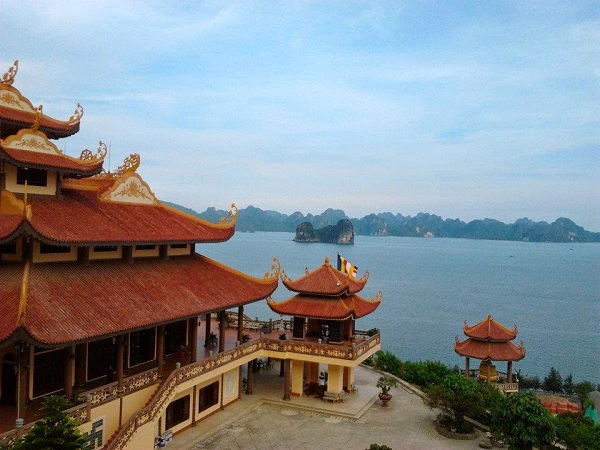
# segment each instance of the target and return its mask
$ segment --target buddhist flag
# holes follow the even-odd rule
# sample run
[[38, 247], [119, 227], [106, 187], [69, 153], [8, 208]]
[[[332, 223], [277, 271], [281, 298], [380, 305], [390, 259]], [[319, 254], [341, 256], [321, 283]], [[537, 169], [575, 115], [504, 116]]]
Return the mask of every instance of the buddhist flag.
[[343, 273], [344, 273], [348, 274], [349, 278], [355, 278], [357, 274], [358, 268], [358, 267], [352, 264], [347, 260], [343, 257], [338, 254], [338, 265], [337, 269]]

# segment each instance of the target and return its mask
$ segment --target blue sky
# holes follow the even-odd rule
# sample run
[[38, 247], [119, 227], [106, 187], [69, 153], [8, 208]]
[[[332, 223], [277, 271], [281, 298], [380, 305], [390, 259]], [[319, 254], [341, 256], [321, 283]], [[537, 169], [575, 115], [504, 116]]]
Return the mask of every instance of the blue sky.
[[232, 202], [285, 212], [319, 213], [329, 207], [342, 209], [351, 217], [386, 211], [412, 216], [421, 211], [466, 221], [488, 217], [510, 222], [522, 217], [548, 221], [567, 216], [590, 231], [600, 231], [600, 4], [596, 2], [447, 1], [233, 2], [42, 1], [0, 0], [0, 72], [4, 73], [16, 58], [21, 62], [14, 86], [51, 116], [67, 119], [79, 101], [85, 109], [80, 134], [56, 143], [69, 154], [77, 155], [85, 148], [96, 149], [99, 139], [110, 145], [110, 168], [115, 169], [129, 153], [140, 152], [143, 161], [139, 171], [159, 198], [202, 211], [211, 206], [226, 210]]

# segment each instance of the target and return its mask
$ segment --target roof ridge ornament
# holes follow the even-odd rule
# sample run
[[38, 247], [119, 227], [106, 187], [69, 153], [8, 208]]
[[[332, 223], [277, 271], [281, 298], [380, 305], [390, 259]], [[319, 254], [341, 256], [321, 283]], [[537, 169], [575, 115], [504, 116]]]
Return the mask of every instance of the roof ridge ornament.
[[18, 71], [18, 65], [19, 61], [17, 59], [10, 68], [5, 72], [0, 80], [0, 84], [3, 84], [7, 86], [11, 86], [13, 83], [15, 79], [16, 75]]
[[106, 144], [99, 140], [99, 146], [95, 155], [94, 155], [92, 151], [88, 149], [84, 149], [81, 153], [80, 158], [83, 161], [90, 162], [94, 162], [103, 161], [107, 154], [108, 150]]
[[228, 211], [227, 216], [228, 214], [228, 217], [224, 217], [219, 220], [221, 221], [219, 221], [221, 225], [228, 225], [236, 223], [239, 216], [239, 211], [234, 202], [230, 205], [232, 209]]
[[122, 176], [128, 173], [132, 173], [136, 171], [140, 164], [141, 160], [139, 153], [133, 153], [126, 157], [123, 164], [117, 168], [114, 174], [116, 176]]
[[275, 257], [273, 257], [273, 263], [271, 266], [272, 272], [265, 272], [264, 277], [266, 279], [279, 278], [281, 271], [281, 266], [279, 260]]
[[70, 117], [67, 122], [69, 124], [73, 124], [79, 122], [84, 113], [84, 110], [80, 103], [77, 103], [77, 106], [74, 112]]

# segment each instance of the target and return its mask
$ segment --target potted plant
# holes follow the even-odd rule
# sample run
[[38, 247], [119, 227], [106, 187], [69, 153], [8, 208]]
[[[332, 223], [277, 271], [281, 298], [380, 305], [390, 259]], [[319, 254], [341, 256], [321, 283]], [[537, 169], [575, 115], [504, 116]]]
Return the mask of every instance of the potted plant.
[[382, 401], [382, 407], [389, 407], [388, 402], [391, 400], [392, 396], [389, 392], [391, 388], [394, 388], [398, 386], [398, 381], [394, 378], [387, 375], [382, 375], [378, 380], [376, 386], [381, 389], [381, 394], [380, 392], [379, 397]]

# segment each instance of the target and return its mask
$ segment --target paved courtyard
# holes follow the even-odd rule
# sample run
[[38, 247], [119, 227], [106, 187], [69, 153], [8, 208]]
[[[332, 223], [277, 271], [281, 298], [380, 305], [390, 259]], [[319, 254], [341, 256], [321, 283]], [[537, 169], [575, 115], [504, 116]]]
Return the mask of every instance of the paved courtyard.
[[429, 409], [420, 396], [405, 387], [399, 387], [392, 391], [393, 397], [389, 408], [382, 408], [377, 397], [378, 389], [374, 386], [379, 374], [366, 368], [358, 368], [356, 375], [358, 393], [349, 395], [349, 400], [341, 404], [333, 404], [311, 397], [293, 397], [291, 401], [281, 401], [283, 383], [276, 370], [257, 374], [254, 395], [244, 395], [241, 400], [177, 435], [167, 448], [171, 450], [230, 449], [255, 449], [260, 450], [293, 449], [367, 450], [371, 443], [384, 444], [394, 449], [455, 449], [470, 450], [479, 449], [478, 443], [484, 438], [483, 432], [476, 440], [464, 441], [450, 440], [439, 435], [434, 428], [433, 421], [439, 411]]

